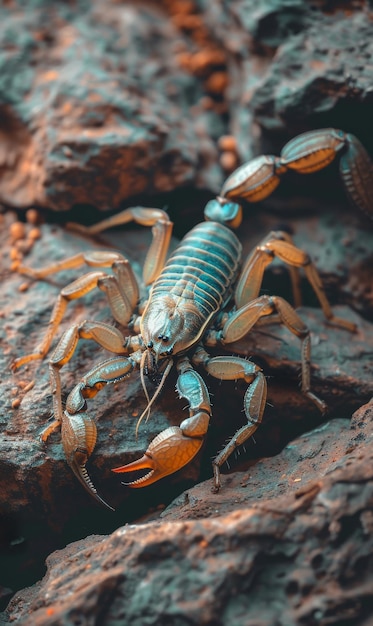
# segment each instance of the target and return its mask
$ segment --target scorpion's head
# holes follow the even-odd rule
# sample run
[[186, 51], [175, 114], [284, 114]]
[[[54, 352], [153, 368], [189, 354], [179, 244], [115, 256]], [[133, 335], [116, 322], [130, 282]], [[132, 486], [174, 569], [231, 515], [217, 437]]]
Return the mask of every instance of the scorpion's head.
[[186, 352], [199, 340], [208, 320], [204, 320], [195, 305], [188, 300], [167, 295], [161, 297], [150, 299], [141, 320], [141, 335], [145, 345], [147, 353], [145, 366], [147, 376], [154, 377], [164, 366], [164, 361], [170, 360], [174, 356]]
[[[151, 406], [161, 390], [173, 364], [173, 356], [184, 353], [199, 340], [204, 329], [209, 320], [203, 320], [196, 307], [184, 299], [178, 298], [163, 294], [161, 297], [151, 298], [142, 316], [140, 329], [145, 348], [140, 365], [140, 372], [142, 384], [148, 403], [137, 423], [136, 434], [141, 421], [145, 415], [149, 416]], [[145, 383], [145, 375], [157, 384], [157, 389], [150, 400]]]

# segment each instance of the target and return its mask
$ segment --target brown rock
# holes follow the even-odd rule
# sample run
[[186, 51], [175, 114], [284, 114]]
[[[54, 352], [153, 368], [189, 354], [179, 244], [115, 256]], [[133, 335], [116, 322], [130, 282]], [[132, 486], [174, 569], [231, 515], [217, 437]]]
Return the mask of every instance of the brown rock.
[[[144, 4], [131, 6], [113, 1], [103, 4], [99, 1], [88, 4], [81, 0], [73, 5], [27, 4], [21, 7], [11, 3], [0, 9], [1, 20], [9, 26], [1, 32], [4, 54], [0, 60], [3, 82], [0, 86], [0, 127], [1, 149], [0, 201], [10, 206], [28, 208], [32, 204], [61, 211], [77, 204], [89, 204], [102, 209], [118, 207], [124, 199], [140, 194], [145, 196], [189, 185], [217, 189], [222, 177], [217, 162], [218, 156], [209, 132], [215, 124], [218, 133], [220, 125], [215, 115], [195, 106], [203, 93], [196, 78], [182, 71], [176, 61], [174, 51], [179, 35], [160, 8]], [[195, 107], [193, 117], [183, 113], [191, 106]]]
[[[229, 624], [233, 623], [289, 626], [294, 624], [325, 625], [346, 623], [367, 624], [373, 616], [371, 605], [373, 544], [371, 540], [373, 495], [372, 448], [372, 403], [355, 412], [350, 429], [344, 420], [338, 420], [294, 442], [276, 460], [264, 460], [251, 469], [250, 476], [234, 475], [229, 485], [218, 495], [211, 495], [209, 483], [202, 483], [185, 494], [183, 504], [170, 509], [163, 515], [166, 519], [142, 525], [123, 526], [106, 538], [92, 536], [48, 557], [48, 575], [35, 586], [17, 594], [8, 606], [4, 623], [28, 624], [57, 626], [71, 622], [89, 623], [99, 615], [100, 623], [108, 625], [119, 623], [142, 624], [150, 618], [153, 624]], [[287, 472], [290, 456], [297, 460], [291, 472]], [[313, 468], [318, 464], [317, 481]]]

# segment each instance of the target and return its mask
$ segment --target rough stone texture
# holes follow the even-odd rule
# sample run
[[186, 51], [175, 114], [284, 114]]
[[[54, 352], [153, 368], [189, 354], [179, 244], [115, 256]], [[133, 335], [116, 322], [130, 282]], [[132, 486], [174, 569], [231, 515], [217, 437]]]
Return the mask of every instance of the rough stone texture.
[[[315, 261], [337, 314], [358, 323], [357, 335], [327, 326], [305, 279], [301, 315], [312, 331], [312, 388], [327, 401], [331, 413], [323, 419], [298, 390], [300, 342], [277, 324], [258, 329], [233, 349], [263, 365], [269, 384], [269, 397], [262, 426], [224, 471], [222, 492], [212, 496], [209, 482], [192, 485], [211, 476], [211, 459], [242, 422], [243, 385], [206, 380], [212, 395], [214, 415], [204, 449], [188, 468], [143, 491], [126, 489], [110, 469], [139, 456], [156, 433], [181, 419], [186, 404], [175, 397], [173, 376], [135, 439], [135, 422], [145, 403], [138, 375], [102, 392], [88, 405], [98, 419], [99, 439], [88, 468], [102, 496], [117, 508], [114, 514], [97, 506], [78, 484], [64, 460], [58, 432], [44, 448], [37, 437], [52, 412], [46, 361], [11, 374], [12, 359], [35, 348], [47, 323], [58, 289], [71, 279], [71, 274], [32, 284], [9, 269], [14, 257], [31, 249], [24, 262], [35, 268], [85, 249], [115, 245], [133, 259], [138, 273], [151, 235], [133, 228], [93, 243], [48, 222], [40, 227], [42, 238], [32, 246], [29, 239], [9, 243], [10, 213], [0, 224], [1, 313], [0, 342], [0, 597], [3, 607], [14, 591], [43, 578], [45, 557], [56, 549], [65, 549], [48, 558], [48, 577], [13, 600], [2, 619], [27, 624], [123, 623], [286, 625], [370, 625], [368, 602], [371, 593], [372, 547], [371, 405], [350, 416], [373, 396], [372, 355], [373, 330], [372, 231], [369, 221], [348, 208], [339, 184], [336, 166], [312, 176], [288, 175], [261, 213], [251, 205], [239, 234], [246, 253], [271, 229], [285, 222], [293, 231], [297, 242]], [[124, 3], [116, 2], [35, 3], [16, 1], [1, 6], [0, 99], [0, 203], [27, 210], [34, 203], [54, 210], [52, 221], [62, 220], [57, 211], [73, 210], [68, 219], [94, 221], [99, 211], [131, 203], [168, 207], [178, 237], [203, 216], [200, 209], [239, 160], [262, 152], [278, 154], [284, 142], [300, 131], [331, 125], [355, 133], [373, 155], [371, 126], [373, 33], [370, 5], [362, 0], [301, 2], [297, 0], [228, 3], [217, 0]], [[64, 394], [72, 388], [79, 375], [103, 357], [95, 346], [83, 341], [71, 363], [63, 371]], [[70, 306], [60, 330], [85, 317], [111, 321], [102, 293]], [[291, 296], [286, 268], [274, 263], [265, 279], [264, 292]], [[224, 133], [232, 134], [228, 152], [217, 139]]]
[[372, 467], [372, 403], [355, 412], [349, 429], [347, 420], [335, 421], [293, 442], [275, 460], [263, 460], [245, 474], [234, 474], [219, 496], [211, 496], [209, 483], [202, 483], [184, 494], [182, 503], [176, 503], [163, 514], [163, 521], [121, 527], [108, 537], [91, 536], [51, 555], [47, 560], [48, 574], [39, 584], [16, 595], [8, 607], [4, 623], [33, 624], [40, 626], [99, 622], [106, 625], [121, 623], [142, 624], [241, 624], [267, 626], [369, 624], [373, 616], [371, 605], [373, 552], [372, 533], [373, 480]]
[[266, 142], [281, 141], [311, 127], [338, 126], [355, 133], [372, 148], [372, 137], [365, 132], [369, 124], [373, 93], [373, 71], [370, 61], [373, 54], [373, 28], [371, 8], [369, 2], [304, 2], [300, 0], [268, 0], [258, 3], [253, 0], [231, 3], [201, 1], [206, 19], [216, 26], [216, 32], [228, 52], [228, 70], [231, 80], [227, 95], [234, 114], [231, 118], [235, 134], [239, 140], [240, 153], [244, 160], [252, 156], [253, 145], [261, 152]]
[[[10, 206], [27, 208], [32, 203], [59, 211], [87, 204], [102, 210], [117, 207], [124, 201], [139, 195], [143, 198], [183, 187], [204, 188], [217, 192], [224, 178], [224, 168], [220, 167], [216, 140], [226, 132], [234, 135], [241, 161], [261, 152], [278, 152], [285, 141], [302, 131], [325, 126], [340, 127], [357, 135], [372, 152], [373, 141], [367, 133], [373, 96], [372, 83], [373, 26], [369, 2], [355, 1], [336, 3], [295, 0], [224, 2], [220, 1], [123, 3], [80, 0], [72, 4], [17, 1], [1, 7], [0, 108], [1, 163], [0, 201]], [[328, 190], [329, 175], [338, 189], [338, 179], [335, 172], [317, 178], [318, 195], [308, 177], [290, 177], [290, 186], [302, 189], [333, 202], [337, 189]], [[278, 202], [282, 192], [276, 192], [274, 203]]]
[[44, 2], [10, 3], [1, 9], [1, 26], [2, 52], [0, 58], [0, 109], [1, 155], [0, 200], [8, 205], [22, 208], [34, 204], [59, 210], [86, 203], [102, 209], [117, 207], [123, 199], [140, 194], [149, 195], [189, 185], [216, 189], [220, 178], [214, 141], [221, 125], [217, 116], [198, 105], [203, 94], [196, 79], [181, 69], [175, 59], [179, 34], [161, 10], [146, 3], [89, 2], [80, 0], [74, 4]]

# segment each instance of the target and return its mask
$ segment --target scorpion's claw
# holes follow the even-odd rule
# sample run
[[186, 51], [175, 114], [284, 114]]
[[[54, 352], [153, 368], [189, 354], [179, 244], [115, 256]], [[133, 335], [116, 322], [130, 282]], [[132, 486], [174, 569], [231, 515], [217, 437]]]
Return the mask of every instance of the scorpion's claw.
[[[86, 468], [85, 463], [80, 460], [83, 455], [78, 450], [74, 455], [72, 459], [69, 460], [69, 464], [73, 472], [80, 482], [89, 493], [91, 495], [100, 503], [111, 510], [114, 511], [113, 507], [112, 507], [105, 501], [101, 497], [98, 493], [90, 477]], [[88, 458], [85, 455], [85, 461]]]
[[151, 470], [146, 475], [129, 483], [124, 484], [134, 488], [141, 488], [149, 485], [172, 473], [176, 472], [189, 462], [197, 453], [201, 447], [203, 442], [203, 438], [194, 438], [186, 436], [180, 427], [175, 426], [167, 428], [163, 431], [152, 441], [143, 457], [129, 464], [113, 469], [112, 472], [121, 473], [131, 472], [135, 470], [147, 469]]
[[61, 433], [63, 446], [67, 462], [78, 479], [85, 489], [99, 502], [108, 508], [113, 511], [114, 509], [100, 497], [90, 477], [86, 468], [86, 463], [95, 446], [97, 433], [94, 421], [86, 415], [79, 414], [75, 415], [70, 415], [66, 412], [62, 422]]

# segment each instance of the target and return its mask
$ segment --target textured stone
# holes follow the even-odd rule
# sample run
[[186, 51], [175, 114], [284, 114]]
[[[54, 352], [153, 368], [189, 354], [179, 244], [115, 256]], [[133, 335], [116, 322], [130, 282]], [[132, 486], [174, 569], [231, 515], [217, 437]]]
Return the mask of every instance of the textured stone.
[[176, 60], [178, 32], [157, 6], [93, 2], [80, 0], [72, 5], [56, 4], [52, 6], [49, 2], [12, 3], [0, 8], [2, 23], [2, 52], [0, 56], [0, 112], [1, 154], [0, 201], [15, 207], [27, 207], [33, 204], [62, 211], [78, 204], [88, 204], [103, 209], [118, 207], [123, 200], [141, 194], [146, 196], [188, 185], [217, 189], [221, 175], [212, 138], [220, 127], [218, 117], [197, 104], [203, 96], [197, 79], [181, 69]]
[[[250, 476], [235, 474], [221, 494], [211, 495], [208, 483], [202, 483], [185, 494], [183, 503], [168, 509], [163, 515], [163, 520], [141, 525], [123, 526], [107, 537], [94, 536], [73, 544], [47, 558], [48, 573], [40, 583], [17, 594], [8, 607], [4, 623], [33, 624], [41, 626], [75, 623], [92, 623], [99, 618], [101, 624], [112, 625], [119, 623], [144, 624], [226, 624], [237, 623], [288, 626], [297, 625], [368, 624], [373, 615], [371, 605], [373, 544], [372, 537], [373, 476], [372, 471], [372, 404], [356, 412], [349, 428], [345, 420], [338, 420], [294, 442], [275, 461], [266, 459], [250, 470]], [[313, 468], [318, 463], [317, 478]]]

